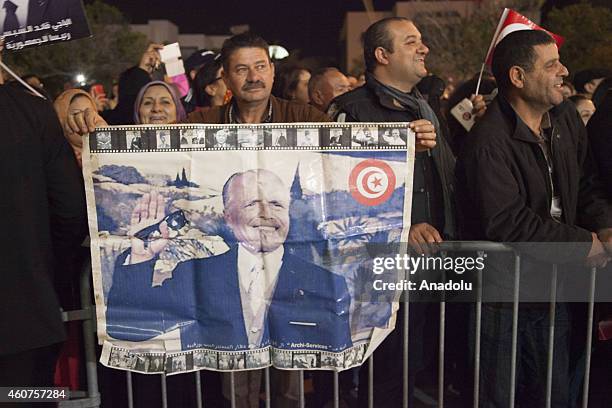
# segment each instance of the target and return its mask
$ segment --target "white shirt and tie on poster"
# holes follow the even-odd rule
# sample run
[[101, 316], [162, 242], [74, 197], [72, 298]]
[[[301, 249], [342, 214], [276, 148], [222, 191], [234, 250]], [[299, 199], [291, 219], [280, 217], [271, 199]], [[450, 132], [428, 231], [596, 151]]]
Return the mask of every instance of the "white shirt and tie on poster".
[[261, 343], [265, 329], [265, 317], [275, 289], [283, 259], [284, 249], [282, 245], [275, 250], [262, 256], [253, 254], [239, 244], [238, 249], [238, 271], [241, 301], [243, 306], [243, 315], [249, 343], [249, 348], [257, 348]]
[[5, 32], [19, 29], [26, 26], [27, 24], [29, 0], [0, 0], [2, 3], [2, 7], [0, 7], [0, 23], [2, 23], [2, 28], [0, 31], [0, 35]]

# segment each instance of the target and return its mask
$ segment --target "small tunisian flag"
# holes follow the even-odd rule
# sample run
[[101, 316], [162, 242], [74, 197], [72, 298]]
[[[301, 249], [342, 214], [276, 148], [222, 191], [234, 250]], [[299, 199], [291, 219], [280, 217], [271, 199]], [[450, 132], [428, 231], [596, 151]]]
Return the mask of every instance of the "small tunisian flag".
[[486, 64], [490, 66], [492, 61], [492, 55], [496, 45], [506, 36], [514, 31], [527, 30], [541, 30], [546, 32], [552, 36], [560, 48], [564, 41], [564, 38], [556, 34], [550, 32], [539, 26], [521, 14], [511, 9], [505, 8], [501, 16], [491, 43], [488, 50], [486, 58]]

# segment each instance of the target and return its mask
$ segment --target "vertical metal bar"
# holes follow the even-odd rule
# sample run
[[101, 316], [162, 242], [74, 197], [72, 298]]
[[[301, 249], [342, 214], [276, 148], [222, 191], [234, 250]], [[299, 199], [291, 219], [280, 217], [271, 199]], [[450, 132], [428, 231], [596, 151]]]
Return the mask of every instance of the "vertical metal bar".
[[298, 371], [299, 379], [298, 377], [299, 385], [299, 408], [305, 408], [305, 402], [304, 381], [304, 370], [300, 370]]
[[162, 408], [168, 408], [167, 390], [167, 386], [166, 375], [164, 372], [162, 375], [161, 373], [161, 383], [162, 403]]
[[519, 298], [520, 278], [520, 265], [521, 259], [519, 254], [515, 254], [515, 271], [514, 282], [513, 305], [512, 339], [511, 356], [510, 390], [509, 403], [509, 408], [514, 408], [515, 402], [516, 371], [517, 361], [517, 351], [518, 329]]
[[591, 272], [588, 311], [587, 334], [586, 345], [585, 374], [583, 386], [583, 393], [582, 408], [588, 408], [589, 394], [590, 371], [591, 365], [591, 357], [592, 339], [593, 329], [594, 307], [594, 300], [596, 284], [596, 279], [597, 269], [592, 267]]
[[445, 311], [446, 302], [442, 301], [440, 304], [440, 327], [439, 344], [438, 367], [438, 408], [444, 408], [444, 380], [445, 338]]
[[271, 401], [270, 380], [270, 369], [271, 368], [267, 367], [264, 369], [265, 401], [265, 407], [267, 408], [271, 408]]
[[97, 372], [97, 363], [95, 347], [95, 323], [96, 316], [92, 305], [90, 280], [91, 272], [91, 264], [89, 258], [85, 263], [80, 278], [80, 287], [81, 309], [90, 313], [90, 318], [83, 320], [82, 324], [87, 384], [88, 396], [91, 398], [99, 396], [99, 392]]
[[195, 374], [196, 397], [197, 408], [202, 408], [202, 397], [201, 378], [200, 371], [196, 371]]
[[368, 368], [368, 408], [374, 408], [374, 385], [373, 387], [374, 379], [374, 354], [373, 354], [369, 357]]
[[333, 407], [335, 408], [339, 408], [339, 376], [338, 372], [334, 371], [333, 374]]
[[552, 378], [553, 372], [554, 350], [555, 325], [556, 307], [556, 301], [557, 279], [558, 269], [557, 264], [553, 264], [552, 267], [551, 288], [549, 310], [549, 327], [550, 325], [548, 340], [547, 365], [546, 390], [546, 408], [550, 408], [552, 401]]
[[408, 296], [406, 296], [404, 304], [404, 308], [403, 335], [403, 388], [402, 397], [403, 395], [402, 406], [404, 408], [408, 408], [409, 392], [409, 368], [408, 364], [409, 340], [409, 304]]
[[128, 408], [132, 408], [134, 407], [133, 394], [132, 373], [128, 371], [127, 373], [126, 371], [127, 394], [128, 402]]
[[[477, 274], [477, 294], [476, 305], [475, 328], [475, 339], [474, 362], [474, 380], [473, 403], [474, 408], [479, 408], [479, 396], [480, 374], [480, 360], [481, 340], [482, 296], [482, 281], [483, 277], [482, 273], [482, 269], [478, 269]], [[484, 256], [484, 252], [479, 254], [480, 257]]]
[[235, 377], [234, 372], [230, 372], [230, 396], [231, 408], [236, 408], [236, 404], [235, 387]]

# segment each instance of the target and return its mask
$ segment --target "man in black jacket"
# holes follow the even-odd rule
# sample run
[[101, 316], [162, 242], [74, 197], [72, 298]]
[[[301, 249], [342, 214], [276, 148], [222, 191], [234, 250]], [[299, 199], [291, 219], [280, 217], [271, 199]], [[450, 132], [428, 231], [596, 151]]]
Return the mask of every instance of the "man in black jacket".
[[[462, 239], [518, 243], [529, 243], [520, 264], [520, 287], [522, 299], [545, 303], [552, 286], [550, 271], [553, 263], [560, 264], [579, 261], [590, 266], [605, 266], [612, 250], [612, 206], [604, 198], [599, 182], [593, 172], [585, 129], [575, 109], [563, 102], [562, 83], [568, 72], [560, 61], [557, 47], [553, 39], [544, 31], [519, 31], [510, 34], [499, 43], [494, 51], [492, 67], [500, 92], [483, 117], [471, 131], [456, 165], [458, 212], [463, 215], [458, 220]], [[544, 406], [545, 400], [549, 324], [548, 303], [521, 304], [518, 323], [516, 402], [518, 406]], [[480, 407], [504, 406], [510, 402], [510, 367], [512, 320], [512, 304], [484, 304], [482, 314]], [[568, 345], [569, 321], [566, 303], [556, 303], [552, 392], [552, 407], [569, 407], [569, 372]], [[489, 253], [484, 276], [496, 275], [494, 285], [500, 297], [513, 288], [513, 257]], [[576, 267], [571, 272], [583, 272]]]
[[60, 125], [52, 106], [46, 101], [31, 95], [20, 88], [0, 84], [0, 126], [2, 130], [2, 147], [0, 151], [0, 183], [2, 190], [0, 201], [0, 222], [4, 230], [0, 237], [2, 252], [0, 297], [0, 386], [52, 386], [54, 369], [60, 346], [65, 337], [58, 299], [54, 287], [57, 280], [54, 275], [66, 274], [68, 267], [78, 252], [86, 231], [86, 216], [83, 183], [73, 152], [65, 139]]
[[[394, 17], [380, 20], [369, 27], [363, 37], [366, 71], [366, 85], [340, 96], [333, 102], [328, 113], [338, 121], [357, 122], [411, 122], [410, 127], [416, 134], [416, 154], [414, 171], [412, 209], [409, 243], [418, 254], [428, 251], [428, 245], [455, 237], [455, 219], [452, 196], [454, 157], [440, 130], [440, 122], [432, 109], [416, 88], [417, 83], [426, 76], [425, 59], [429, 50], [422, 41], [420, 32], [412, 22], [405, 18]], [[394, 407], [402, 404], [402, 371], [401, 356], [403, 332], [403, 305], [401, 305], [395, 329], [375, 352], [374, 399], [376, 406]], [[413, 303], [410, 308], [409, 330], [410, 334], [409, 351], [409, 395], [411, 398], [416, 372], [423, 367], [423, 330], [426, 319], [427, 305], [422, 303]], [[367, 370], [363, 369], [361, 373], [359, 392], [360, 406], [367, 406]]]

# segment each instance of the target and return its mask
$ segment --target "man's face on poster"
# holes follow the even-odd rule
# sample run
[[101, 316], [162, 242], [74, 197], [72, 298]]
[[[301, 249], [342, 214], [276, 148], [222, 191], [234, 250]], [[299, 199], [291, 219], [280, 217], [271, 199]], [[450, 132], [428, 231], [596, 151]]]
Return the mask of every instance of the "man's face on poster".
[[245, 246], [251, 253], [270, 252], [275, 250], [285, 242], [289, 228], [289, 205], [290, 201], [289, 190], [274, 173], [264, 170], [254, 170], [237, 175], [233, 178], [227, 188], [227, 195], [224, 214], [226, 222], [234, 234], [238, 242]]
[[98, 142], [105, 145], [110, 143], [111, 141], [111, 134], [106, 132], [99, 132], [97, 138]]
[[219, 130], [215, 135], [216, 142], [219, 144], [225, 144], [227, 140], [227, 135], [226, 130]]

